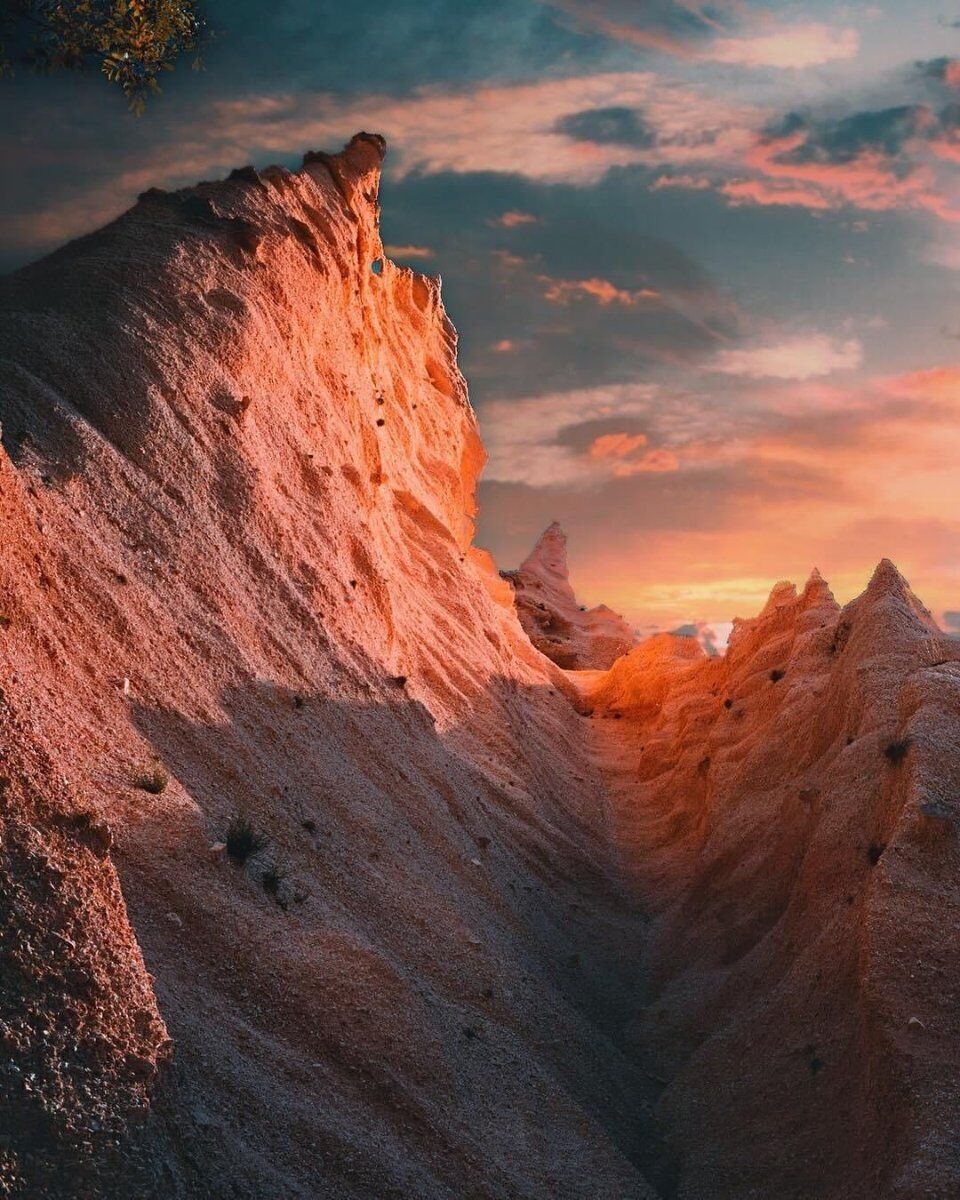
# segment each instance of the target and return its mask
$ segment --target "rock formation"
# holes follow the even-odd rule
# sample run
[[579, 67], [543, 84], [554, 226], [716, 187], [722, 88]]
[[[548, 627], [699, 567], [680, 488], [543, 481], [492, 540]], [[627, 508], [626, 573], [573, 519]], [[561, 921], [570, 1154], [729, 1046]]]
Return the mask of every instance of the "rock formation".
[[637, 637], [623, 618], [603, 604], [588, 610], [579, 605], [569, 581], [565, 533], [555, 521], [542, 534], [530, 554], [517, 570], [503, 572], [503, 577], [513, 586], [518, 618], [534, 646], [559, 666], [568, 669], [606, 669], [636, 644]]
[[665, 635], [646, 642], [617, 663], [591, 690], [595, 758], [604, 764], [614, 841], [652, 920], [642, 967], [648, 990], [632, 1029], [637, 1052], [663, 1086], [656, 1099], [656, 1150], [645, 1168], [670, 1196], [875, 1197], [947, 1196], [960, 1185], [957, 983], [960, 951], [950, 931], [960, 927], [957, 830], [960, 825], [960, 643], [942, 634], [890, 562], [884, 561], [862, 596], [841, 610], [816, 572], [799, 595], [791, 585], [777, 585], [759, 618], [737, 623], [725, 658], [707, 658], [694, 640]]
[[300, 171], [242, 169], [223, 182], [146, 196], [120, 220], [0, 282], [0, 1105], [0, 1195], [81, 1197], [556, 1200], [945, 1198], [960, 1191], [957, 1048], [960, 646], [942, 635], [891, 565], [882, 564], [863, 597], [840, 611], [817, 575], [800, 594], [778, 585], [760, 618], [737, 625], [726, 657], [708, 659], [693, 639], [660, 636], [627, 650], [607, 670], [569, 674], [534, 649], [518, 621], [533, 594], [569, 624], [562, 641], [577, 665], [594, 664], [614, 619], [572, 611], [559, 531], [549, 531], [510, 589], [471, 541], [475, 488], [484, 457], [436, 283], [385, 259], [376, 221], [382, 139], [360, 134], [338, 155], [309, 154]]

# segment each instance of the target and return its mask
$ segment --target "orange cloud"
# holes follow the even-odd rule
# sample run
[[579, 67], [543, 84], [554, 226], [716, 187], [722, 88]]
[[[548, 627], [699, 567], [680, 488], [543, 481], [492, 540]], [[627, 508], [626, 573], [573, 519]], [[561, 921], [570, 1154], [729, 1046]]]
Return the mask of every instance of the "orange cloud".
[[588, 451], [589, 456], [594, 459], [615, 458], [623, 458], [634, 453], [638, 449], [647, 445], [649, 439], [642, 433], [631, 435], [621, 432], [598, 436], [591, 444]]
[[618, 478], [626, 478], [637, 474], [654, 473], [668, 473], [678, 471], [680, 467], [679, 459], [675, 453], [669, 450], [661, 448], [650, 451], [639, 459], [619, 461], [613, 465], [613, 475]]
[[572, 300], [583, 297], [591, 298], [604, 307], [614, 304], [631, 307], [643, 301], [651, 301], [660, 298], [660, 293], [652, 289], [645, 288], [632, 291], [618, 288], [609, 281], [599, 278], [592, 278], [584, 280], [555, 280], [545, 276], [540, 279], [547, 285], [544, 294], [545, 298], [550, 302], [565, 305], [569, 304]]
[[502, 213], [499, 217], [490, 220], [489, 224], [503, 227], [504, 228], [514, 228], [527, 225], [540, 223], [538, 218], [531, 214], [519, 211], [513, 210]]
[[887, 380], [885, 384], [885, 390], [892, 395], [904, 398], [956, 403], [960, 402], [960, 366], [943, 366], [912, 372]]
[[660, 473], [677, 471], [680, 465], [676, 453], [662, 448], [639, 453], [648, 445], [648, 438], [643, 433], [633, 434], [620, 432], [601, 435], [594, 439], [588, 450], [588, 457], [596, 461], [608, 463], [613, 478], [626, 478], [643, 473]]

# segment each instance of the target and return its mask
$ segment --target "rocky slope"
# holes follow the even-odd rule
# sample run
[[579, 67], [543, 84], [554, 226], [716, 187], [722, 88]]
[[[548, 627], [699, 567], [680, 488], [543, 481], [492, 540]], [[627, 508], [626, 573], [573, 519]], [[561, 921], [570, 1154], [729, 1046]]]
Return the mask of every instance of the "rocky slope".
[[568, 669], [606, 669], [636, 644], [637, 636], [624, 619], [603, 604], [589, 610], [579, 605], [569, 580], [565, 533], [555, 521], [542, 534], [530, 554], [517, 570], [501, 572], [514, 589], [516, 610], [522, 626], [535, 647], [559, 666]]
[[614, 842], [652, 921], [643, 956], [644, 1002], [631, 1026], [636, 1054], [659, 1081], [654, 1151], [644, 1165], [666, 1195], [680, 1197], [948, 1197], [960, 1188], [960, 1017], [957, 1009], [960, 848], [960, 643], [943, 635], [892, 565], [884, 561], [862, 596], [841, 610], [816, 572], [799, 595], [791, 585], [777, 585], [759, 618], [737, 623], [725, 658], [707, 658], [694, 640], [666, 635], [649, 640], [584, 687], [593, 708], [594, 752], [608, 783]]
[[[0, 282], [0, 777], [0, 1103], [0, 1194], [21, 1196], [398, 1198], [436, 1200], [955, 1196], [960, 1185], [956, 1083], [958, 657], [890, 566], [843, 612], [816, 577], [800, 596], [780, 586], [760, 619], [739, 625], [725, 659], [707, 659], [692, 638], [652, 638], [602, 670], [563, 671], [531, 645], [518, 620], [513, 591], [471, 541], [474, 488], [484, 457], [436, 283], [385, 259], [376, 222], [382, 140], [361, 134], [339, 155], [309, 154], [301, 170], [251, 170], [174, 194], [151, 192], [115, 224]], [[572, 621], [562, 640], [577, 664], [610, 659], [564, 583], [561, 534], [549, 531], [518, 588]], [[241, 814], [264, 843], [240, 863], [223, 846]]]

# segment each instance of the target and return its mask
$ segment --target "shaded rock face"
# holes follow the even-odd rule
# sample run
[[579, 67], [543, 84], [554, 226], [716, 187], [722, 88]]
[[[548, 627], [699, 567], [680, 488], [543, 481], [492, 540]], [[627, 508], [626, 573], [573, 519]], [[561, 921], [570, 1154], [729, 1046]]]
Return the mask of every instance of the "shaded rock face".
[[587, 610], [579, 605], [569, 581], [565, 533], [555, 521], [541, 535], [531, 553], [517, 570], [502, 573], [514, 589], [517, 614], [534, 647], [559, 666], [566, 669], [606, 669], [636, 644], [637, 636], [625, 621], [604, 604]]
[[[694, 640], [663, 635], [633, 647], [630, 631], [603, 609], [581, 614], [567, 583], [563, 534], [552, 529], [509, 584], [471, 543], [475, 485], [484, 458], [437, 283], [385, 260], [376, 221], [382, 138], [360, 134], [338, 155], [310, 154], [299, 171], [248, 169], [176, 194], [149, 193], [119, 221], [0, 283], [0, 1195], [92, 1198], [307, 1197], [325, 1200], [652, 1200], [866, 1200], [960, 1195], [957, 1046], [960, 645], [942, 635], [890, 563], [882, 564], [864, 595], [840, 611], [816, 574], [801, 593], [779, 584], [759, 618], [738, 623], [725, 658], [708, 659]], [[519, 621], [568, 666], [610, 668], [570, 675], [536, 649]], [[567, 624], [543, 631], [543, 611]]]

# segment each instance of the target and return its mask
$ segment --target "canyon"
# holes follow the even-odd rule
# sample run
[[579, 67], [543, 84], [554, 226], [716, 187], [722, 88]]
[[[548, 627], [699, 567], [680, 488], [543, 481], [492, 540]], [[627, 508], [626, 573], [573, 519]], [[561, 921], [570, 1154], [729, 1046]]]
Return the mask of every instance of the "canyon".
[[[437, 282], [387, 259], [377, 221], [383, 138], [359, 133], [339, 154], [309, 153], [298, 170], [240, 168], [227, 179], [174, 192], [149, 191], [121, 218], [0, 282], [0, 1195], [27, 1197], [319, 1197], [332, 1200], [844, 1200], [945, 1198], [960, 1194], [960, 643], [943, 634], [892, 564], [881, 562], [861, 597], [841, 608], [816, 572], [801, 589], [778, 583], [759, 617], [736, 622], [726, 654], [709, 658], [694, 638], [662, 634], [638, 642], [617, 614], [576, 604], [558, 527], [506, 578], [473, 542], [476, 487], [485, 456]], [[254, 839], [243, 854], [233, 845], [242, 822]]]

